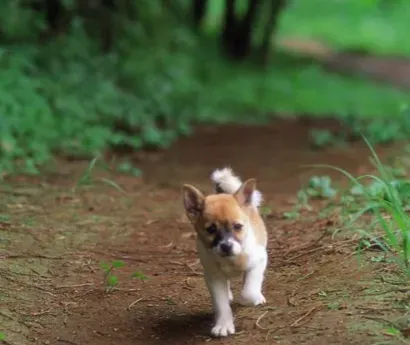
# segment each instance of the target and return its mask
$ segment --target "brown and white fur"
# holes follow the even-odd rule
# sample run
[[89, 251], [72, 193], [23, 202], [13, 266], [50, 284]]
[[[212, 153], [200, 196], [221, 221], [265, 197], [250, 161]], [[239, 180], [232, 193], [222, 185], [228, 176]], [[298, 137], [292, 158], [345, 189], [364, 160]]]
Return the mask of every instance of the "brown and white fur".
[[215, 323], [211, 331], [212, 336], [224, 337], [235, 333], [234, 319], [230, 303], [233, 298], [230, 288], [230, 279], [239, 276], [243, 275], [243, 285], [239, 301], [244, 306], [254, 306], [267, 303], [262, 293], [262, 286], [267, 265], [267, 234], [265, 226], [259, 212], [259, 207], [262, 201], [262, 195], [256, 188], [256, 179], [250, 179], [242, 183], [240, 179], [234, 175], [230, 167], [213, 171], [211, 178], [215, 185], [216, 193], [205, 196], [195, 187], [187, 184], [183, 186], [183, 200], [187, 216], [197, 232], [197, 248], [200, 260], [204, 270], [205, 281], [211, 296], [215, 319]]

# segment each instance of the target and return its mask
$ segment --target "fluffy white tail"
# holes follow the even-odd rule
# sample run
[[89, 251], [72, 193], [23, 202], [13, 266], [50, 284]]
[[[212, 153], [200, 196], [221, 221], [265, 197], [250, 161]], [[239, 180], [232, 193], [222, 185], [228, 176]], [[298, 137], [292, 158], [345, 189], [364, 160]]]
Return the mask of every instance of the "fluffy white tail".
[[[239, 189], [242, 184], [241, 179], [233, 173], [232, 168], [227, 167], [220, 169], [216, 169], [211, 175], [211, 180], [215, 183], [216, 193], [222, 193], [233, 194]], [[252, 205], [255, 207], [259, 207], [263, 200], [262, 195], [258, 190], [254, 190], [252, 197]]]

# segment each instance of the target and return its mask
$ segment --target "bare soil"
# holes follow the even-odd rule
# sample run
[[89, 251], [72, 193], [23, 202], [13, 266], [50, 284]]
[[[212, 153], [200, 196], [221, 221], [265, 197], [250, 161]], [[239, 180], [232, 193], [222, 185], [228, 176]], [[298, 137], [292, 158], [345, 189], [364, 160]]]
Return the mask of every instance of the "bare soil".
[[[381, 253], [367, 253], [360, 263], [354, 254], [357, 244], [351, 233], [332, 237], [336, 216], [319, 217], [315, 208], [299, 220], [288, 220], [282, 215], [293, 208], [297, 192], [313, 173], [329, 174], [304, 168], [303, 164], [328, 163], [347, 169], [354, 174], [369, 171], [368, 150], [362, 144], [353, 144], [347, 148], [331, 148], [321, 151], [311, 151], [307, 144], [309, 127], [319, 125], [309, 120], [277, 120], [268, 126], [235, 126], [203, 127], [190, 138], [182, 139], [169, 151], [140, 153], [131, 158], [144, 173], [141, 178], [121, 174], [98, 164], [91, 173], [92, 183], [77, 185], [90, 162], [59, 161], [40, 177], [18, 177], [10, 180], [0, 188], [0, 330], [6, 334], [6, 344], [97, 345], [206, 344], [312, 344], [399, 344], [406, 340], [388, 335], [387, 329], [406, 312], [401, 308], [407, 297], [397, 287], [381, 281], [380, 277], [391, 275], [393, 266], [373, 259]], [[208, 193], [213, 190], [208, 177], [213, 168], [231, 165], [243, 178], [256, 177], [265, 196], [266, 221], [269, 233], [269, 265], [263, 290], [268, 302], [264, 307], [245, 308], [234, 305], [238, 334], [226, 339], [210, 339], [209, 334], [212, 318], [210, 302], [195, 251], [195, 235], [183, 214], [180, 192], [181, 183], [194, 183]], [[107, 292], [101, 261], [110, 263], [114, 260], [123, 260], [126, 267], [113, 269], [119, 283]], [[147, 279], [131, 278], [135, 271], [145, 275]], [[117, 158], [112, 156], [106, 158], [113, 167]], [[391, 149], [381, 149], [377, 151], [385, 157]], [[324, 121], [321, 126], [332, 126]]]

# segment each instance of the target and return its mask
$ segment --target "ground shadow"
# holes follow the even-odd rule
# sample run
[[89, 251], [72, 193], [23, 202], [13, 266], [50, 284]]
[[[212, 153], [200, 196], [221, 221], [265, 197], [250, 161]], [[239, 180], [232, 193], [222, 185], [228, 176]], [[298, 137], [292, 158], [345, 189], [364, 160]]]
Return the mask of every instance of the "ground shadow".
[[163, 341], [169, 341], [173, 344], [179, 344], [197, 338], [209, 338], [209, 331], [212, 324], [212, 314], [204, 312], [193, 312], [192, 314], [178, 315], [172, 315], [165, 319], [159, 321], [153, 328], [153, 330], [158, 337]]

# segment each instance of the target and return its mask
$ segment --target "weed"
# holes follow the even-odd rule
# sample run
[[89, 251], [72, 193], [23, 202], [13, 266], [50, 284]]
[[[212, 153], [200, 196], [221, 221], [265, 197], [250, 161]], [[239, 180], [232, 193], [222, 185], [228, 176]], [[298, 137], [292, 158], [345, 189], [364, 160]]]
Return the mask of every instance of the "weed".
[[6, 336], [4, 332], [0, 332], [0, 341], [2, 341], [6, 340]]
[[109, 179], [105, 178], [101, 178], [101, 182], [102, 182], [112, 187], [118, 191], [124, 194], [125, 194], [125, 193], [124, 189], [120, 187], [117, 183]]
[[328, 176], [314, 176], [309, 179], [308, 186], [306, 189], [306, 192], [309, 197], [317, 199], [330, 199], [334, 198], [337, 194], [337, 190], [332, 186], [332, 179]]
[[10, 220], [10, 216], [5, 214], [0, 214], [0, 222], [9, 222]]
[[401, 335], [401, 331], [393, 327], [390, 327], [385, 330], [385, 334], [397, 337]]
[[80, 178], [77, 183], [77, 186], [84, 185], [88, 185], [92, 184], [93, 180], [92, 175], [93, 168], [94, 169], [97, 162], [100, 158], [100, 156], [96, 156], [98, 157], [95, 157], [91, 160], [86, 169]]
[[322, 148], [328, 146], [333, 146], [338, 143], [339, 143], [340, 139], [334, 135], [331, 131], [323, 129], [317, 129], [315, 128], [309, 131], [309, 137], [311, 145], [315, 148]]
[[283, 217], [286, 219], [297, 220], [300, 216], [300, 212], [302, 209], [306, 209], [311, 210], [311, 208], [309, 204], [309, 199], [308, 195], [305, 190], [302, 189], [298, 191], [297, 196], [297, 201], [295, 205], [291, 211], [285, 212], [283, 213]]
[[137, 271], [138, 272], [134, 272], [131, 276], [133, 278], [143, 281], [148, 280], [148, 277], [142, 273]]
[[113, 260], [110, 265], [102, 261], [100, 264], [101, 267], [104, 271], [104, 281], [106, 288], [107, 292], [113, 289], [118, 283], [118, 278], [116, 275], [112, 274], [113, 270], [117, 268], [121, 268], [125, 266], [124, 262], [120, 260]]
[[133, 164], [127, 161], [126, 161], [124, 162], [123, 162], [117, 166], [117, 171], [119, 172], [129, 174], [138, 177], [142, 175], [142, 171], [139, 169], [133, 166]]
[[[118, 269], [124, 267], [125, 267], [125, 262], [124, 262], [120, 260], [113, 260], [110, 264], [103, 262], [100, 263], [100, 267], [103, 269], [104, 273], [104, 283], [107, 292], [112, 290], [114, 287], [118, 285], [119, 281], [117, 276], [113, 274], [114, 269]], [[132, 274], [131, 277], [132, 278], [144, 281], [148, 279], [149, 278], [142, 273], [137, 271]]]
[[[335, 167], [327, 165], [316, 165], [316, 167], [324, 167], [333, 169], [340, 172], [352, 182], [353, 186], [350, 190], [354, 192], [353, 195], [361, 197], [360, 202], [361, 207], [354, 212], [345, 226], [357, 226], [359, 218], [371, 211], [372, 221], [367, 221], [364, 228], [356, 229], [370, 241], [374, 243], [388, 254], [404, 269], [407, 274], [410, 274], [410, 270], [408, 269], [410, 250], [410, 217], [407, 211], [409, 200], [409, 196], [408, 181], [397, 181], [388, 169], [383, 165], [369, 140], [364, 139], [372, 154], [373, 163], [378, 171], [378, 175], [366, 175], [355, 177], [345, 170]], [[362, 181], [367, 179], [371, 183], [366, 185]], [[383, 235], [381, 238], [377, 231], [382, 231]]]
[[336, 302], [330, 302], [332, 303], [328, 303], [327, 308], [330, 310], [336, 310], [340, 309], [341, 306], [340, 303]]

